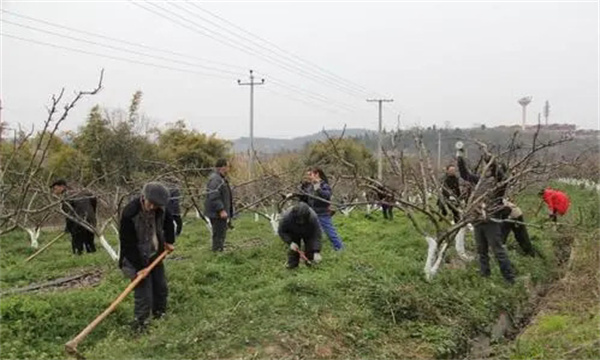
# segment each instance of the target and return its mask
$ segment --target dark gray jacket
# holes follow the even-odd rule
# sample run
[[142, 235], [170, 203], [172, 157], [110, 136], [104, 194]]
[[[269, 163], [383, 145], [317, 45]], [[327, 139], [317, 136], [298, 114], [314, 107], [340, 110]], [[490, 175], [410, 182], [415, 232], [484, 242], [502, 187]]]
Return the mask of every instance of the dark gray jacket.
[[230, 218], [233, 216], [233, 198], [231, 188], [227, 179], [217, 172], [213, 172], [210, 176], [207, 185], [207, 193], [204, 206], [205, 210], [205, 215], [209, 218], [219, 218], [219, 213], [223, 210], [225, 210]]
[[119, 267], [132, 267], [138, 271], [149, 265], [153, 261], [156, 256], [164, 251], [164, 243], [167, 242], [173, 244], [175, 240], [173, 219], [169, 211], [160, 209], [156, 210], [154, 214], [154, 229], [156, 233], [158, 242], [158, 249], [152, 249], [152, 240], [145, 233], [144, 229], [143, 210], [140, 196], [133, 199], [124, 209], [121, 216], [119, 233], [120, 245], [121, 249], [119, 263]]
[[300, 203], [284, 213], [279, 223], [278, 234], [284, 242], [289, 244], [293, 241], [299, 244], [300, 239], [317, 244], [319, 243], [322, 235], [322, 231], [319, 222], [318, 217], [314, 210], [304, 203]]
[[[86, 223], [93, 227], [96, 226], [96, 220], [97, 198], [90, 192], [86, 190], [72, 193], [70, 192], [66, 194], [65, 200], [62, 205], [63, 211], [76, 219]], [[75, 233], [88, 230], [86, 229], [75, 220], [73, 220], [68, 217], [66, 219], [66, 226], [65, 230], [70, 233]]]
[[167, 187], [169, 191], [170, 197], [169, 202], [167, 206], [167, 210], [174, 216], [179, 216], [180, 214], [180, 206], [181, 194], [179, 188], [175, 185], [168, 185]]
[[492, 163], [489, 168], [489, 174], [486, 176], [481, 176], [470, 172], [463, 157], [458, 157], [458, 167], [461, 178], [477, 187], [477, 191], [472, 195], [474, 200], [487, 193], [482, 203], [485, 203], [487, 210], [487, 215], [497, 218], [501, 218], [505, 217], [506, 208], [504, 205], [503, 200], [506, 191], [507, 185], [503, 183], [506, 179], [506, 175], [501, 167], [496, 163]]

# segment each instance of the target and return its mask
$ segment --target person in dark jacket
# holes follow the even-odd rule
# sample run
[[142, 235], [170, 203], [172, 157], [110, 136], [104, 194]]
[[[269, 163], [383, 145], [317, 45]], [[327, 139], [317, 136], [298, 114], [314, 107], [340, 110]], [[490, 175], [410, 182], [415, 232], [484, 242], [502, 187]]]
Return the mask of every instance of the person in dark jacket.
[[460, 219], [460, 214], [457, 208], [459, 207], [461, 196], [461, 192], [459, 179], [456, 173], [456, 168], [453, 164], [446, 167], [446, 173], [442, 180], [442, 198], [438, 200], [438, 206], [442, 215], [445, 217], [448, 215], [448, 209], [452, 212], [454, 223], [458, 223]]
[[343, 249], [344, 245], [333, 224], [330, 208], [330, 203], [332, 192], [331, 188], [328, 183], [328, 180], [323, 170], [319, 168], [312, 168], [307, 173], [307, 181], [303, 183], [301, 191], [303, 195], [300, 200], [306, 202], [317, 215], [321, 227], [328, 237], [335, 251], [339, 251]]
[[169, 178], [166, 185], [169, 192], [170, 197], [167, 209], [171, 214], [175, 224], [176, 234], [174, 235], [178, 236], [182, 233], [183, 225], [180, 208], [181, 194], [175, 178]]
[[378, 187], [376, 191], [376, 196], [378, 200], [379, 205], [381, 206], [384, 218], [388, 220], [393, 220], [393, 208], [394, 198], [393, 194], [390, 194], [386, 189], [382, 187]]
[[205, 202], [205, 211], [206, 215], [210, 220], [212, 227], [212, 252], [223, 251], [228, 224], [233, 214], [233, 198], [232, 191], [227, 176], [229, 169], [229, 165], [227, 159], [219, 159], [216, 164], [216, 170], [210, 176], [207, 185], [207, 194]]
[[97, 199], [91, 192], [84, 190], [77, 192], [68, 191], [67, 182], [63, 179], [59, 179], [51, 185], [53, 194], [63, 198], [62, 209], [68, 216], [66, 218], [65, 232], [68, 232], [71, 236], [73, 254], [82, 255], [84, 248], [88, 253], [92, 253], [96, 251], [94, 240], [95, 236], [94, 232], [87, 229], [82, 223], [86, 224], [90, 227], [96, 227], [96, 219]]
[[322, 233], [317, 215], [305, 202], [300, 202], [283, 214], [281, 221], [279, 222], [278, 233], [281, 239], [289, 246], [287, 268], [296, 268], [299, 263], [299, 255], [298, 251], [304, 241], [304, 251], [308, 259], [316, 263], [320, 262], [321, 258], [320, 252], [321, 246], [320, 238]]
[[[483, 177], [472, 173], [468, 170], [463, 154], [463, 150], [459, 149], [457, 153], [458, 162], [458, 166], [461, 178], [474, 185], [474, 193], [472, 196], [474, 201], [485, 195], [478, 209], [479, 220], [475, 224], [475, 237], [479, 258], [481, 274], [486, 277], [491, 275], [489, 261], [488, 248], [491, 247], [498, 262], [502, 274], [506, 281], [510, 283], [514, 283], [514, 273], [506, 249], [503, 244], [502, 239], [502, 230], [500, 222], [503, 217], [502, 211], [506, 209], [503, 203], [503, 199], [506, 188], [504, 171], [494, 162], [492, 162]], [[486, 155], [486, 164], [490, 159]]]
[[[166, 208], [169, 201], [169, 192], [161, 183], [151, 182], [144, 186], [141, 196], [137, 196], [126, 205], [121, 215], [119, 236], [121, 249], [119, 261], [119, 266], [127, 278], [132, 279], [146, 274], [146, 268], [164, 251], [173, 251], [175, 239], [173, 218]], [[136, 331], [143, 330], [151, 313], [158, 319], [165, 314], [167, 305], [168, 289], [164, 265], [161, 261], [134, 289], [134, 321], [133, 326]]]

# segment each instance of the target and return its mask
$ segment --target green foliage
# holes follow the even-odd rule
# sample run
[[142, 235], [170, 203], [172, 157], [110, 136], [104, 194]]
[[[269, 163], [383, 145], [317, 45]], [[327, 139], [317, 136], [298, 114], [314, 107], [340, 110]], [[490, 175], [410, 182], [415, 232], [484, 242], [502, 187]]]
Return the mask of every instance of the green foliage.
[[[462, 268], [452, 265], [456, 257], [451, 251], [440, 273], [430, 284], [424, 280], [423, 271], [427, 245], [404, 216], [397, 215], [392, 222], [383, 221], [380, 213], [368, 219], [358, 212], [349, 217], [336, 216], [334, 220], [348, 248], [342, 254], [334, 253], [326, 238], [323, 244], [324, 262], [315, 268], [300, 267], [292, 272], [284, 268], [287, 250], [283, 243], [273, 235], [268, 222], [254, 222], [251, 216], [241, 216], [227, 241], [232, 251], [219, 254], [210, 253], [209, 235], [201, 222], [190, 219], [176, 245], [176, 251], [166, 263], [170, 292], [168, 317], [153, 323], [148, 334], [134, 339], [126, 325], [132, 317], [133, 300], [131, 296], [78, 347], [89, 358], [162, 358], [177, 359], [200, 358], [276, 358], [301, 356], [308, 358], [393, 358], [424, 357], [453, 358], [462, 357], [468, 349], [468, 339], [480, 334], [487, 334], [501, 312], [517, 314], [527, 307], [530, 293], [526, 284], [543, 285], [555, 280], [552, 233], [536, 230], [536, 246], [546, 257], [532, 259], [520, 256], [513, 241], [509, 242], [509, 254], [520, 276], [514, 287], [506, 286], [495, 265], [492, 278], [484, 279], [479, 276], [476, 262]], [[2, 358], [63, 358], [63, 343], [76, 334], [117, 296], [128, 283], [101, 248], [95, 255], [71, 256], [68, 241], [62, 240], [28, 264], [22, 262], [30, 252], [25, 234], [17, 232], [1, 240], [0, 285], [3, 290], [63, 276], [98, 267], [103, 270], [103, 280], [97, 287], [4, 296], [0, 310]], [[467, 249], [474, 252], [472, 239], [467, 238]], [[43, 235], [41, 245], [50, 238], [52, 234]]]
[[339, 169], [345, 165], [341, 164], [339, 157], [347, 162], [355, 166], [358, 174], [366, 176], [372, 176], [376, 170], [376, 163], [370, 151], [361, 143], [353, 139], [340, 139], [335, 141], [335, 147], [329, 142], [318, 142], [310, 144], [305, 151], [306, 155], [306, 162], [308, 166], [312, 166], [316, 165], [330, 169], [335, 173], [335, 169]]
[[[8, 169], [5, 178], [6, 183], [22, 180], [17, 174], [25, 169], [33, 158], [41, 154], [32, 154], [39, 141], [44, 146], [49, 143], [48, 153], [40, 174], [44, 180], [50, 175], [55, 178], [60, 177], [85, 184], [95, 179], [101, 179], [98, 183], [112, 185], [130, 181], [138, 177], [166, 170], [164, 165], [171, 164], [182, 167], [212, 167], [218, 158], [228, 156], [230, 146], [229, 142], [186, 128], [184, 122], [180, 121], [163, 131], [156, 129], [149, 129], [147, 119], [139, 113], [143, 94], [138, 90], [133, 96], [127, 112], [121, 110], [109, 111], [97, 105], [91, 109], [84, 124], [77, 131], [65, 133], [64, 140], [57, 136], [50, 138], [46, 135], [42, 140], [39, 135], [27, 140], [18, 152], [11, 142], [0, 142], [0, 156], [3, 160], [2, 166]], [[9, 157], [14, 159], [8, 164]], [[25, 134], [19, 136], [24, 139]]]
[[183, 167], [194, 168], [202, 168], [213, 167], [216, 162], [219, 158], [227, 157], [230, 145], [230, 143], [226, 141], [218, 139], [213, 135], [209, 136], [187, 128], [184, 122], [180, 120], [160, 134], [158, 139], [161, 159], [167, 163], [176, 164]]

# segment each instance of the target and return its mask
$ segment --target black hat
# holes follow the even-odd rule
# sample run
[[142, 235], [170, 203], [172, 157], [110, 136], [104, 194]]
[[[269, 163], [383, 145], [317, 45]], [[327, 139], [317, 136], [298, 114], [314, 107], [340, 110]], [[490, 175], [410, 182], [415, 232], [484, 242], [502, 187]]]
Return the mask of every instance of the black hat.
[[67, 186], [67, 184], [66, 180], [62, 179], [56, 179], [50, 186], [50, 188], [53, 188], [55, 186]]
[[143, 187], [142, 194], [144, 198], [152, 203], [157, 206], [162, 207], [167, 205], [170, 197], [169, 192], [161, 183], [155, 182], [149, 182]]
[[215, 166], [216, 168], [220, 168], [224, 167], [228, 165], [228, 163], [227, 159], [223, 158], [219, 158], [221, 159], [218, 159]]

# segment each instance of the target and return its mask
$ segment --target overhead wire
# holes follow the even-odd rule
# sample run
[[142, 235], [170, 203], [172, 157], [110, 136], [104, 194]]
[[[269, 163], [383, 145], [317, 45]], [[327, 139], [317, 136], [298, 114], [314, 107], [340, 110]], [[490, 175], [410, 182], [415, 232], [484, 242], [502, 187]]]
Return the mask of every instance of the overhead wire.
[[[142, 5], [139, 1], [127, 0], [131, 3], [145, 10], [153, 13], [174, 23], [221, 43], [253, 56], [260, 58], [264, 61], [295, 74], [301, 73], [305, 77], [310, 79], [318, 83], [323, 84], [323, 80], [315, 79], [312, 75], [301, 69], [279, 61], [268, 55], [262, 54], [256, 50], [238, 41], [229, 38], [211, 29], [170, 10], [160, 6], [155, 3], [147, 2]], [[327, 86], [333, 87], [342, 92], [349, 93], [348, 91], [331, 82], [327, 82]], [[146, 6], [149, 5], [160, 10], [158, 11]], [[357, 96], [356, 94], [350, 93], [350, 95]], [[182, 19], [185, 23], [181, 23]], [[171, 14], [166, 15], [165, 13]]]
[[[185, 69], [142, 61], [129, 59], [122, 57], [104, 54], [51, 43], [24, 37], [10, 34], [3, 31], [0, 35], [1, 36], [29, 43], [40, 45], [57, 49], [66, 50], [71, 52], [89, 55], [141, 65], [173, 71], [198, 75], [214, 77], [230, 81], [232, 78], [219, 75]], [[309, 101], [283, 93], [268, 89], [269, 92], [297, 101], [309, 106], [315, 106], [333, 113], [340, 113], [336, 109], [328, 108], [320, 104]]]
[[[165, 61], [173, 62], [193, 67], [200, 67], [219, 72], [227, 73], [235, 75], [243, 75], [242, 73], [214, 68], [199, 64], [186, 62], [179, 60], [155, 55], [106, 44], [62, 34], [48, 30], [35, 27], [14, 22], [9, 20], [3, 19], [5, 23], [35, 31], [76, 41], [120, 51], [134, 54], [140, 56], [144, 56], [149, 57], [155, 60], [158, 59]], [[349, 107], [327, 98], [321, 95], [292, 85], [282, 80], [272, 79], [273, 83], [277, 86], [290, 90], [294, 92], [302, 93], [307, 96], [318, 101], [324, 102], [334, 106], [338, 106], [347, 111], [355, 111], [356, 108]], [[61, 28], [66, 28], [70, 31], [82, 33], [93, 36], [106, 38], [116, 42], [124, 43], [126, 42], [119, 39], [104, 36], [99, 34], [83, 31], [73, 28], [57, 26]], [[53, 26], [57, 25], [46, 21], [43, 21], [46, 25]], [[182, 54], [178, 54], [183, 57], [192, 58], [192, 57]], [[31, 20], [37, 21], [38, 19], [31, 18]]]
[[54, 48], [66, 50], [73, 52], [97, 56], [105, 58], [127, 62], [142, 65], [187, 73], [192, 73], [200, 75], [220, 78], [230, 80], [230, 77], [226, 77], [222, 75], [202, 72], [185, 69], [181, 69], [166, 65], [151, 63], [144, 61], [135, 60], [117, 56], [104, 54], [91, 51], [83, 50], [66, 46], [54, 44], [38, 40], [32, 39], [10, 34], [5, 32], [0, 32], [0, 35], [6, 37], [22, 41]]
[[153, 51], [165, 53], [176, 56], [214, 64], [228, 68], [243, 70], [247, 69], [241, 66], [220, 62], [214, 60], [192, 56], [188, 54], [185, 54], [166, 49], [158, 48], [146, 45], [136, 42], [129, 41], [100, 34], [84, 30], [74, 28], [54, 23], [44, 20], [3, 9], [0, 9], [4, 13], [16, 17], [50, 26], [83, 34], [116, 42], [123, 44]]
[[28, 25], [20, 24], [9, 20], [3, 19], [4, 23], [38, 32], [60, 37], [84, 43], [133, 54], [140, 56], [146, 56], [165, 61], [173, 62], [184, 65], [194, 67], [198, 67], [217, 72], [239, 76], [242, 73], [226, 70], [216, 68], [195, 63], [192, 63], [175, 59], [150, 54], [113, 45], [105, 44], [68, 35], [61, 34], [50, 30], [43, 29]]
[[[302, 69], [302, 67], [306, 68], [306, 65], [302, 65], [299, 61], [288, 55], [282, 55], [281, 52], [278, 52], [258, 42], [251, 37], [245, 36], [231, 30], [224, 26], [206, 18], [195, 12], [191, 11], [179, 3], [171, 2], [170, 5], [184, 11], [189, 14], [222, 30], [238, 38], [251, 43], [255, 46], [277, 57], [286, 61], [296, 68], [300, 68], [303, 72], [308, 69]], [[310, 70], [313, 76], [317, 76], [324, 80], [353, 92], [366, 94], [362, 88], [358, 90], [334, 78], [327, 74], [322, 74], [322, 71]], [[192, 3], [191, 5], [196, 5]]]
[[260, 36], [255, 34], [228, 20], [206, 9], [201, 7], [192, 1], [187, 0], [185, 1], [195, 8], [237, 29], [242, 32], [255, 38], [276, 49], [301, 62], [309, 65], [335, 78], [352, 86], [361, 91], [365, 91], [365, 95], [375, 94], [374, 92], [370, 92], [363, 86], [352, 81], [346, 79], [334, 73], [295, 54]]

